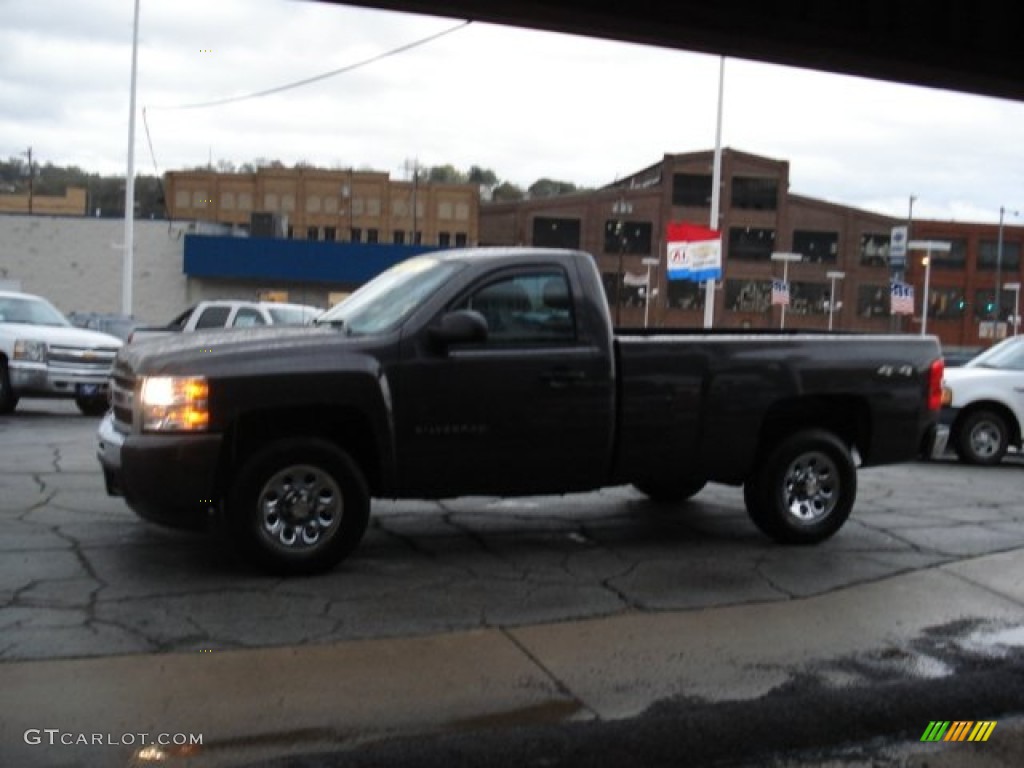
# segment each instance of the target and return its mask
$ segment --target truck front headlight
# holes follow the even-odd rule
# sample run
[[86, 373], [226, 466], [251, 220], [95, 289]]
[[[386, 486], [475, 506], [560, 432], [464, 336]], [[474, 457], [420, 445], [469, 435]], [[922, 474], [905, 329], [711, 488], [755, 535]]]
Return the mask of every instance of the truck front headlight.
[[148, 431], [189, 432], [204, 431], [209, 427], [209, 390], [207, 380], [203, 377], [152, 376], [143, 378], [140, 395], [143, 430]]
[[16, 339], [13, 352], [13, 359], [37, 363], [46, 363], [47, 359], [47, 347], [46, 343], [39, 341], [23, 339]]

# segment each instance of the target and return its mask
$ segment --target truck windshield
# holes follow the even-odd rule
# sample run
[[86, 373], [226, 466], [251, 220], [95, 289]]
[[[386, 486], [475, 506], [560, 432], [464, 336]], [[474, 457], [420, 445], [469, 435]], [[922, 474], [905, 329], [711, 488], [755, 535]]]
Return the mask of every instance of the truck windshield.
[[0, 297], [0, 322], [15, 323], [44, 326], [69, 326], [70, 324], [64, 316], [54, 307], [47, 302], [39, 299], [6, 296], [8, 297]]
[[1010, 370], [1024, 370], [1024, 341], [1018, 338], [1011, 338], [997, 344], [966, 363], [964, 367], [975, 368], [990, 368]]
[[380, 333], [394, 328], [453, 274], [465, 266], [460, 262], [443, 260], [427, 257], [416, 257], [400, 263], [382, 273], [314, 321], [318, 325], [341, 324], [350, 335], [363, 335]]

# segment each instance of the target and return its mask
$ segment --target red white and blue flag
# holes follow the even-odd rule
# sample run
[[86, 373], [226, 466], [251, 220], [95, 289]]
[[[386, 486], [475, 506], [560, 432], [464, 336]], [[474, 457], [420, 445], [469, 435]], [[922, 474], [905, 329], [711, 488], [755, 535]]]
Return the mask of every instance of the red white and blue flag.
[[900, 282], [895, 281], [891, 283], [891, 314], [896, 315], [902, 314], [913, 315], [914, 309], [914, 290], [913, 286]]
[[721, 231], [683, 222], [669, 222], [667, 226], [667, 275], [669, 280], [687, 280], [700, 282], [720, 279], [722, 274], [721, 241]]
[[772, 284], [771, 301], [771, 305], [789, 306], [790, 302], [790, 294], [788, 282], [780, 279], [773, 279]]

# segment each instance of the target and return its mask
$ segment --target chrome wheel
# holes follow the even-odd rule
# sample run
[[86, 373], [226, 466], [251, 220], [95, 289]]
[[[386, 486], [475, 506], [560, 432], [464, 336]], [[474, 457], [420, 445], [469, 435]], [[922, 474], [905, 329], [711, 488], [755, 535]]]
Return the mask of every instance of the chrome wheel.
[[322, 546], [338, 531], [343, 514], [343, 495], [337, 482], [323, 470], [310, 465], [297, 465], [285, 468], [272, 476], [263, 487], [258, 496], [260, 533], [274, 546], [290, 551], [309, 550]]
[[954, 426], [954, 446], [959, 458], [966, 463], [991, 466], [999, 463], [1005, 455], [1009, 444], [1010, 432], [1006, 422], [998, 412], [987, 410], [976, 410], [964, 414]]
[[790, 435], [766, 452], [761, 464], [744, 483], [744, 498], [750, 517], [760, 530], [781, 543], [804, 545], [820, 542], [835, 534], [849, 517], [856, 499], [857, 485], [856, 467], [850, 450], [844, 441], [834, 434], [820, 429], [806, 429]]
[[821, 452], [812, 452], [800, 456], [791, 463], [785, 473], [784, 481], [785, 506], [789, 514], [801, 525], [813, 524], [831, 514], [837, 503], [840, 480], [836, 465], [828, 456]]
[[1002, 434], [1000, 425], [988, 420], [983, 420], [975, 423], [968, 436], [972, 451], [980, 459], [990, 459], [1000, 453], [1002, 445]]

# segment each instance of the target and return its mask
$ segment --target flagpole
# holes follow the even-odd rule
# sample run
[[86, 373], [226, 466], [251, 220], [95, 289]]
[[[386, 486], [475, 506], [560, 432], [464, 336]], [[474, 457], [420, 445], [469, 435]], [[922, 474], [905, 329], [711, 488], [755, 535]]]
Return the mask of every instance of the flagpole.
[[[719, 217], [721, 177], [721, 136], [723, 116], [724, 74], [724, 55], [720, 60], [719, 86], [718, 95], [716, 136], [714, 154], [710, 221], [709, 225], [712, 230], [719, 231]], [[713, 328], [715, 293], [715, 279], [709, 279], [705, 285], [705, 299], [704, 328]]]

